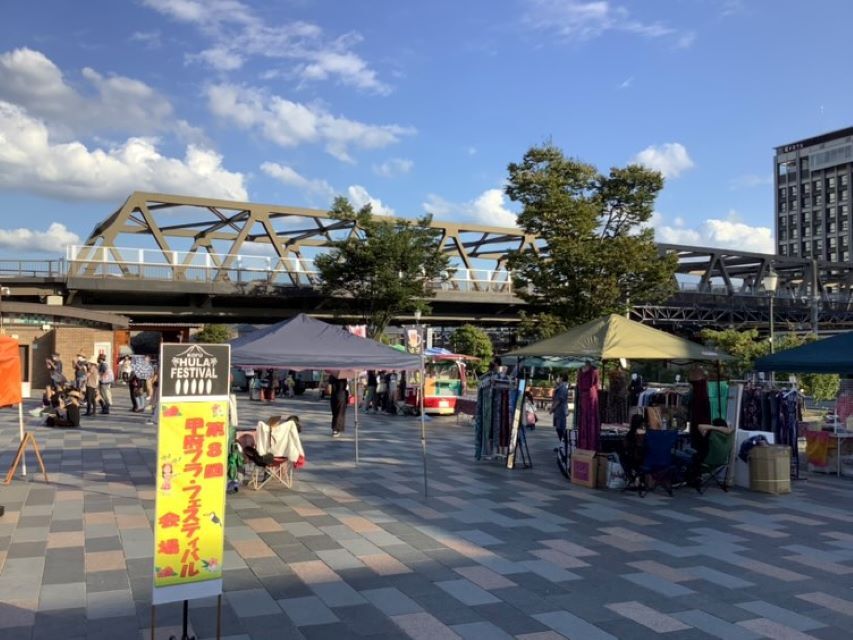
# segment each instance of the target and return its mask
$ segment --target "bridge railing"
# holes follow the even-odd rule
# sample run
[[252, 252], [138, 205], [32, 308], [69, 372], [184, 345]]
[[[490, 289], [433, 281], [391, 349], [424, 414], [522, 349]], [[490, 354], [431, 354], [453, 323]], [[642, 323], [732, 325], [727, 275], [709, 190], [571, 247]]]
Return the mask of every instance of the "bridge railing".
[[60, 259], [58, 260], [0, 260], [0, 278], [60, 278], [65, 276], [65, 261]]
[[[171, 282], [226, 283], [239, 286], [312, 288], [319, 287], [322, 279], [313, 260], [289, 256], [281, 259], [274, 256], [245, 254], [237, 255], [216, 255], [182, 252], [165, 252], [141, 249], [89, 247], [72, 246], [67, 249], [68, 275], [79, 278], [128, 279]], [[505, 270], [461, 269], [454, 270], [449, 279], [437, 279], [430, 284], [435, 290], [473, 294], [513, 294], [511, 274]]]

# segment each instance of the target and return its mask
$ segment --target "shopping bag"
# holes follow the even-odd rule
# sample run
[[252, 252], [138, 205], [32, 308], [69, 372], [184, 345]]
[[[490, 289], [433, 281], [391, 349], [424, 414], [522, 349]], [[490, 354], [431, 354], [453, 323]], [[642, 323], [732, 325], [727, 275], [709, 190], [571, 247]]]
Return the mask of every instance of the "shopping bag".
[[607, 488], [613, 490], [622, 490], [626, 485], [626, 478], [624, 470], [616, 454], [611, 454], [608, 456], [607, 471]]

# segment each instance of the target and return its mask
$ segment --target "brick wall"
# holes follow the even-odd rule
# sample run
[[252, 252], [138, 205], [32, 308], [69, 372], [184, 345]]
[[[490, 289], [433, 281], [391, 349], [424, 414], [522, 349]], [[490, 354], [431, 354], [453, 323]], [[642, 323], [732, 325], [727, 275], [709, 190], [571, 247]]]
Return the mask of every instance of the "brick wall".
[[58, 352], [63, 363], [64, 373], [67, 377], [73, 377], [73, 367], [78, 351], [90, 356], [95, 354], [95, 342], [110, 342], [113, 346], [113, 358], [117, 353], [113, 330], [82, 327], [58, 327], [46, 332], [34, 327], [12, 327], [7, 327], [7, 335], [16, 335], [20, 344], [30, 345], [29, 354], [29, 370], [32, 389], [42, 389], [48, 384], [49, 378], [45, 364], [45, 359], [50, 357], [54, 351]]

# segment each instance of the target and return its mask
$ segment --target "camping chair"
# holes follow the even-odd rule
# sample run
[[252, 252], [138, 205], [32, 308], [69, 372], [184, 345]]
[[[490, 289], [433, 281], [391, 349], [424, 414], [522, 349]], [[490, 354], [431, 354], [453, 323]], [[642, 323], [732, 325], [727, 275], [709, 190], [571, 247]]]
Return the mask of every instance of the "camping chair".
[[286, 419], [280, 418], [271, 425], [259, 420], [254, 438], [254, 447], [243, 446], [244, 454], [255, 465], [249, 477], [249, 483], [256, 491], [262, 488], [273, 479], [289, 488], [293, 486], [294, 469], [304, 466], [305, 458], [298, 432], [299, 428], [298, 418], [290, 417]]
[[[674, 460], [673, 451], [677, 444], [678, 432], [674, 430], [647, 430], [644, 437], [644, 458], [640, 470], [639, 494], [643, 497], [648, 490], [653, 490], [658, 486], [663, 486], [669, 496], [672, 497], [672, 489], [676, 468]], [[649, 481], [653, 482], [649, 489]]]
[[724, 491], [728, 492], [727, 478], [734, 438], [733, 434], [728, 434], [717, 431], [713, 431], [708, 434], [708, 452], [701, 464], [699, 477], [696, 487], [700, 494], [714, 482]]

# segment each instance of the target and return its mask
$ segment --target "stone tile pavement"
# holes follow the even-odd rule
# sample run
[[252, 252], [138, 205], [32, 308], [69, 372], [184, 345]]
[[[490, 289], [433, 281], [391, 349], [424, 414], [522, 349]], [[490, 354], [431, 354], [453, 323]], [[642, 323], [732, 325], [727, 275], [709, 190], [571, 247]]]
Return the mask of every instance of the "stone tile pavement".
[[[767, 638], [782, 640], [850, 638], [853, 614], [853, 482], [817, 476], [796, 484], [793, 495], [776, 497], [735, 490], [730, 493], [679, 491], [675, 497], [622, 495], [573, 487], [565, 482], [553, 462], [551, 430], [541, 428], [530, 435], [534, 469], [508, 471], [494, 462], [473, 462], [471, 427], [443, 418], [428, 422], [429, 497], [424, 499], [418, 419], [363, 415], [357, 466], [351, 426], [343, 439], [331, 440], [327, 405], [310, 399], [280, 401], [271, 406], [240, 400], [241, 425], [278, 413], [302, 415], [308, 466], [297, 473], [293, 491], [279, 485], [256, 492], [246, 489], [228, 497], [222, 628], [227, 640], [354, 638], [593, 640], [657, 638], [744, 640]], [[149, 638], [152, 547], [154, 428], [138, 415], [120, 409], [113, 415], [87, 419], [81, 430], [56, 430], [30, 425], [44, 451], [52, 484], [33, 474], [0, 489], [0, 502], [8, 509], [0, 522], [0, 640], [51, 640]], [[216, 600], [191, 602], [191, 629], [201, 639], [214, 638]], [[9, 466], [16, 436], [16, 411], [0, 411], [0, 469]], [[167, 638], [180, 624], [178, 604], [157, 608], [158, 638]]]

